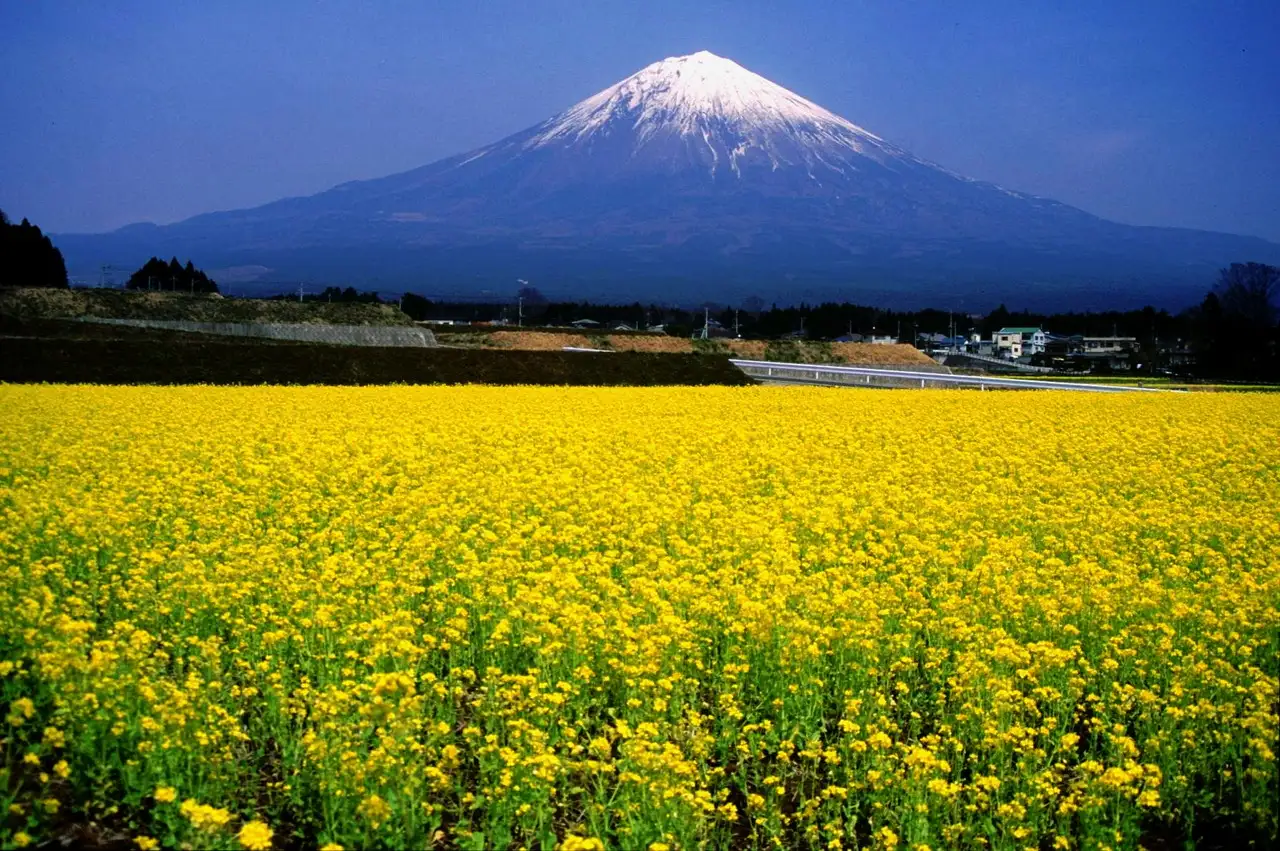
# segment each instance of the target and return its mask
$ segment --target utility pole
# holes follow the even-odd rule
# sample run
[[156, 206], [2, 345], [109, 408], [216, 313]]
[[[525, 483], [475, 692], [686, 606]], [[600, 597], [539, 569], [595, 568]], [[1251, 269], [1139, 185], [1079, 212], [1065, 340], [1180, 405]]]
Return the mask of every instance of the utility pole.
[[302, 303], [304, 294], [304, 282], [299, 282], [298, 292], [299, 302]]
[[517, 315], [517, 323], [518, 327], [522, 327], [523, 321], [523, 288], [529, 287], [529, 282], [524, 279], [517, 279], [516, 282], [519, 286], [517, 293], [518, 310]]
[[709, 317], [709, 308], [704, 307], [704, 326], [702, 330], [701, 338], [705, 340], [709, 338], [709, 331], [708, 327]]
[[740, 339], [741, 335], [740, 333], [739, 316], [739, 310], [735, 309], [734, 313], [734, 317], [735, 337]]

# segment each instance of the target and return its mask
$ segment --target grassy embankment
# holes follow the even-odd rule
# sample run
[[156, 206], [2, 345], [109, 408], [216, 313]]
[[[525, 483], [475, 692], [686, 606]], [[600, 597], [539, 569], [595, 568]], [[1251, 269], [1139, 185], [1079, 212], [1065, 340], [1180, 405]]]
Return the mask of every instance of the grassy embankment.
[[413, 322], [394, 305], [346, 303], [300, 302], [285, 300], [226, 298], [216, 295], [189, 295], [181, 293], [146, 292], [100, 289], [63, 290], [18, 288], [0, 290], [0, 315], [23, 320], [100, 318], [166, 320], [206, 322], [297, 323], [363, 325], [409, 325]]

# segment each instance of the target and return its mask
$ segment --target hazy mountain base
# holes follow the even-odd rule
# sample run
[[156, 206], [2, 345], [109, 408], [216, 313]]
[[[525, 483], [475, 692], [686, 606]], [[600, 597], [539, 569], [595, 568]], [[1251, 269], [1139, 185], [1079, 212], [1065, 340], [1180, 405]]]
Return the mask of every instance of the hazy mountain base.
[[[734, 247], [730, 235], [713, 233], [689, 238], [681, 244], [643, 247], [588, 245], [576, 248], [497, 242], [461, 242], [449, 245], [382, 244], [236, 250], [209, 245], [191, 250], [209, 267], [260, 265], [268, 270], [258, 280], [223, 284], [228, 294], [263, 295], [289, 291], [305, 280], [311, 289], [329, 283], [390, 292], [410, 291], [436, 298], [512, 295], [517, 277], [531, 281], [551, 299], [604, 302], [657, 301], [686, 305], [709, 301], [735, 305], [750, 297], [781, 304], [851, 301], [894, 309], [916, 309], [928, 306], [972, 312], [989, 310], [998, 303], [1040, 311], [1131, 309], [1149, 305], [1177, 310], [1198, 303], [1224, 263], [1235, 258], [1280, 262], [1280, 249], [1256, 239], [1253, 253], [1227, 246], [1202, 252], [1204, 257], [1223, 257], [1222, 261], [1177, 256], [1151, 244], [1135, 255], [1112, 252], [1014, 248], [1008, 246], [912, 242], [890, 245], [842, 246], [815, 235], [778, 238], [773, 246]], [[127, 266], [153, 251], [154, 241], [116, 245], [109, 237], [67, 236], [58, 238], [74, 268], [105, 262]], [[177, 234], [156, 234], [164, 252], [186, 242]], [[1170, 231], [1164, 239], [1180, 241], [1179, 232]]]

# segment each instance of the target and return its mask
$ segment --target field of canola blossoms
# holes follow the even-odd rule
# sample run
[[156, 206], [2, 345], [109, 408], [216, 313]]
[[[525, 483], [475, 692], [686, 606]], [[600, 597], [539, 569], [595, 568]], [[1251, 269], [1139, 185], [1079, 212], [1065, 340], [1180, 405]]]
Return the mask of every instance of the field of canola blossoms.
[[126, 388], [0, 386], [0, 709], [3, 719], [0, 845], [13, 848], [89, 828], [139, 847], [353, 849], [357, 847], [587, 849], [853, 848], [1116, 849], [1207, 835], [1266, 846], [1277, 836], [1277, 684], [1280, 650], [1280, 398], [1248, 395], [1134, 396], [810, 389]]

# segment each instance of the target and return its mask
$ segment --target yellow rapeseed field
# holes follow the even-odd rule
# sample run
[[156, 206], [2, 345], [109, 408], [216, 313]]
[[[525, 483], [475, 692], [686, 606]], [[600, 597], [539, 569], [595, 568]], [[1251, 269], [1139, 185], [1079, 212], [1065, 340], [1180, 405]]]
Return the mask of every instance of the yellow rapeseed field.
[[1142, 396], [804, 389], [126, 388], [0, 386], [0, 679], [3, 719], [0, 846], [35, 844], [85, 826], [147, 848], [463, 848], [594, 849], [847, 848], [1116, 849], [1213, 833], [1241, 843], [1276, 841], [1280, 592], [1280, 398], [1242, 394]]

